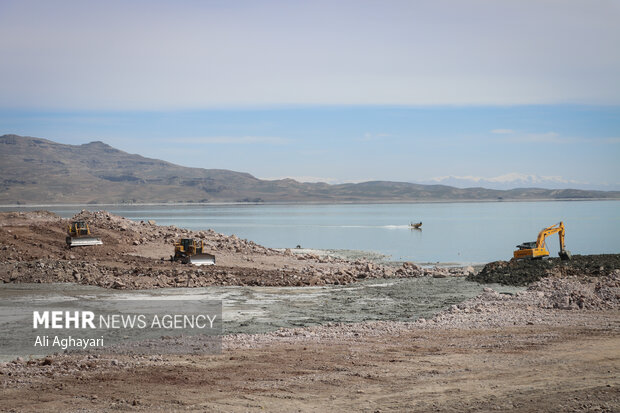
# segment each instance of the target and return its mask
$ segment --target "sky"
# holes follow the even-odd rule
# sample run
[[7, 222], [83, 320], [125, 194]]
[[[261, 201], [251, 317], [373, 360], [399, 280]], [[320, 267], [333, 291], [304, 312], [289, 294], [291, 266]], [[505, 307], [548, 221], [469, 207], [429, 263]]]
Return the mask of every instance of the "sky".
[[238, 170], [269, 179], [292, 177], [301, 181], [350, 182], [385, 180], [416, 182], [504, 182], [527, 177], [538, 186], [620, 189], [620, 1], [567, 0], [299, 1], [55, 1], [1, 0], [0, 9], [0, 132], [40, 137], [71, 145], [100, 140], [125, 151], [189, 166]]

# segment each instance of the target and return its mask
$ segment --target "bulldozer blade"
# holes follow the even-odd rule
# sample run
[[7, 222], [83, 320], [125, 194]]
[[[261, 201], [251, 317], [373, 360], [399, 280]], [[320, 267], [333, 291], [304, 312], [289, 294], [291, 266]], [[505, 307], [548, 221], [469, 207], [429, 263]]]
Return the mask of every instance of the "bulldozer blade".
[[193, 265], [199, 266], [206, 265], [215, 265], [215, 256], [211, 254], [197, 254], [190, 257], [189, 258], [189, 263]]
[[101, 239], [100, 238], [92, 237], [69, 237], [71, 238], [67, 238], [67, 242], [70, 247], [86, 246], [97, 245], [102, 245], [103, 243]]

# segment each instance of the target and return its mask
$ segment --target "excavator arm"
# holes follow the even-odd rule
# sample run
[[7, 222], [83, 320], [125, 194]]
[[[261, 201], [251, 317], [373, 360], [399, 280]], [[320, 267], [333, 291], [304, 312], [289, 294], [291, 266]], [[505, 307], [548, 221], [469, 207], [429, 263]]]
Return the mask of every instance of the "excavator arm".
[[564, 251], [564, 242], [565, 230], [563, 222], [559, 222], [559, 223], [544, 229], [539, 233], [536, 244], [536, 248], [545, 248], [545, 241], [547, 237], [559, 232], [560, 249]]

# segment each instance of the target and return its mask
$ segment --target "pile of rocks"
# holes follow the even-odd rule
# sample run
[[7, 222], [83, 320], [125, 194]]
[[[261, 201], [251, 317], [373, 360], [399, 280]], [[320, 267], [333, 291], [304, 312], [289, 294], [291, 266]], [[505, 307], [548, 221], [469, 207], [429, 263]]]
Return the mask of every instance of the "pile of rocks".
[[436, 327], [482, 326], [491, 327], [510, 325], [537, 324], [561, 324], [568, 319], [575, 319], [575, 312], [557, 311], [551, 310], [607, 310], [620, 308], [620, 269], [608, 275], [590, 279], [579, 277], [550, 277], [533, 284], [526, 290], [519, 292], [514, 295], [499, 293], [489, 288], [485, 288], [482, 294], [474, 298], [452, 306], [439, 314], [431, 320], [417, 320], [421, 324]]
[[498, 283], [507, 285], [526, 286], [551, 275], [560, 276], [569, 276], [596, 277], [610, 274], [614, 271], [620, 269], [620, 254], [600, 254], [598, 255], [574, 255], [570, 261], [564, 261], [557, 258], [551, 258], [536, 260], [522, 260], [500, 261], [488, 263], [479, 273], [469, 276], [468, 280], [484, 283]]
[[241, 239], [234, 235], [228, 236], [217, 233], [213, 230], [199, 231], [194, 231], [174, 226], [160, 226], [151, 220], [138, 222], [122, 217], [114, 215], [106, 211], [92, 211], [83, 210], [72, 218], [72, 220], [83, 220], [89, 222], [92, 228], [103, 229], [118, 232], [131, 240], [131, 245], [139, 245], [151, 242], [171, 242], [180, 238], [192, 238], [203, 239], [208, 247], [214, 251], [228, 251], [243, 254], [281, 255], [283, 253], [274, 249], [263, 247], [251, 241]]
[[32, 282], [36, 283], [59, 282], [72, 282], [109, 288], [120, 289], [164, 288], [175, 287], [201, 287], [214, 285], [265, 286], [304, 286], [343, 285], [364, 279], [377, 278], [397, 278], [427, 276], [444, 277], [448, 274], [458, 275], [463, 274], [452, 271], [427, 269], [411, 270], [407, 271], [402, 267], [395, 269], [389, 266], [373, 267], [368, 271], [368, 265], [339, 266], [332, 268], [316, 267], [310, 264], [299, 269], [276, 268], [271, 270], [242, 267], [228, 267], [216, 266], [198, 267], [169, 262], [158, 264], [137, 257], [127, 258], [124, 266], [113, 266], [97, 262], [70, 260], [43, 260], [8, 262], [0, 262], [0, 280], [4, 282]]
[[543, 293], [537, 295], [541, 298], [539, 305], [543, 308], [576, 309], [607, 309], [620, 308], [620, 270], [616, 270], [608, 276], [593, 278], [574, 277], [564, 278], [559, 277], [547, 278], [531, 286], [529, 290], [538, 293]]

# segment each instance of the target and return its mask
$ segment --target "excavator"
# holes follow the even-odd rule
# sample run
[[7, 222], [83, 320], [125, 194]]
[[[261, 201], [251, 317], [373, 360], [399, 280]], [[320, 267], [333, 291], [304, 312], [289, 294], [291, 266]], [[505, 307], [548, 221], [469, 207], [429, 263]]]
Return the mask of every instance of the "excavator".
[[174, 244], [175, 250], [174, 256], [170, 257], [174, 261], [179, 261], [186, 264], [191, 264], [199, 266], [204, 265], [215, 265], [215, 256], [205, 252], [204, 240], [197, 240], [189, 238], [184, 239], [181, 239]]
[[69, 247], [83, 246], [98, 245], [103, 245], [102, 239], [92, 236], [88, 225], [85, 221], [74, 221], [68, 226], [67, 233], [66, 242]]
[[550, 255], [550, 254], [546, 247], [545, 240], [548, 236], [558, 233], [560, 246], [559, 257], [563, 260], [571, 260], [572, 258], [570, 251], [566, 250], [564, 245], [565, 233], [565, 228], [563, 222], [558, 223], [543, 229], [539, 233], [536, 241], [530, 242], [525, 242], [517, 246], [518, 249], [513, 252], [514, 259], [540, 259]]

